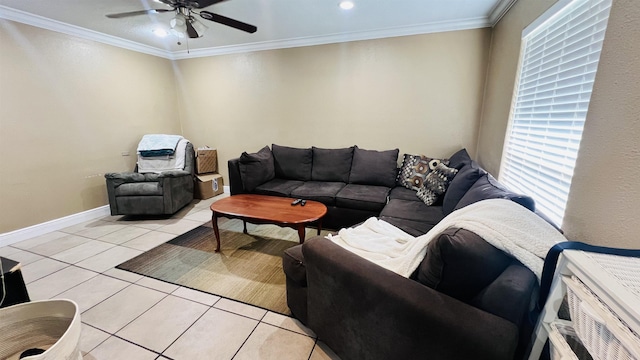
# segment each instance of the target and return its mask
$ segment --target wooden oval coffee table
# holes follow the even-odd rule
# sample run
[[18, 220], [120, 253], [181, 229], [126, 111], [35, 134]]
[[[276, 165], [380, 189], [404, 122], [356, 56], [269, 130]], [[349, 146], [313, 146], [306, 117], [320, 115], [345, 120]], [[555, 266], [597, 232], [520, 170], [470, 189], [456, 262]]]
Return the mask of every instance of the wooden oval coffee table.
[[307, 225], [313, 222], [317, 222], [319, 236], [321, 229], [321, 220], [327, 211], [327, 207], [322, 203], [315, 201], [307, 200], [305, 206], [297, 205], [291, 205], [295, 199], [291, 198], [250, 194], [238, 194], [217, 201], [212, 204], [210, 208], [212, 212], [212, 224], [217, 243], [216, 252], [220, 252], [220, 237], [217, 222], [218, 217], [235, 218], [243, 220], [243, 233], [247, 233], [246, 222], [257, 224], [274, 224], [283, 227], [289, 227], [297, 229], [301, 245], [305, 238], [305, 229]]

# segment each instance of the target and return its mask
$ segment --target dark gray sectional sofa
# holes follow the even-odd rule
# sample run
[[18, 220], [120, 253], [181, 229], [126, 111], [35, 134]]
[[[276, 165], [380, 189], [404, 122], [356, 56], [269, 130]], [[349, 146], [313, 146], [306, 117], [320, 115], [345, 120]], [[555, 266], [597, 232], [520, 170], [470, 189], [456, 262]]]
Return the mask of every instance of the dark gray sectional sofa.
[[[515, 359], [523, 355], [531, 333], [532, 306], [538, 283], [533, 273], [517, 261], [489, 244], [477, 235], [463, 229], [449, 228], [429, 243], [426, 257], [409, 280], [374, 264], [321, 237], [315, 237], [286, 251], [283, 257], [283, 268], [286, 276], [288, 304], [294, 316], [306, 324], [343, 359]], [[335, 229], [355, 225], [371, 216], [376, 216], [415, 236], [424, 234], [451, 212], [483, 199], [498, 198], [510, 199], [534, 211], [534, 202], [530, 197], [512, 193], [474, 162], [463, 148], [447, 159], [448, 166], [458, 170], [438, 203], [427, 207], [416, 195], [416, 191], [401, 185], [397, 163], [398, 150], [374, 151], [354, 147], [343, 149], [297, 149], [273, 145], [273, 152], [266, 147], [256, 154], [243, 153], [242, 157], [228, 161], [232, 195], [246, 192], [315, 200], [325, 203], [329, 210], [323, 226]]]
[[[231, 194], [250, 193], [288, 197], [319, 201], [327, 205], [328, 211], [323, 220], [323, 228], [338, 229], [361, 222], [372, 216], [378, 216], [386, 204], [389, 193], [396, 184], [398, 149], [386, 151], [363, 150], [355, 146], [341, 149], [324, 149], [315, 147], [303, 149], [274, 145], [270, 151], [267, 146], [254, 154], [243, 153], [239, 158], [228, 160], [229, 178]], [[274, 169], [265, 172], [264, 168]]]

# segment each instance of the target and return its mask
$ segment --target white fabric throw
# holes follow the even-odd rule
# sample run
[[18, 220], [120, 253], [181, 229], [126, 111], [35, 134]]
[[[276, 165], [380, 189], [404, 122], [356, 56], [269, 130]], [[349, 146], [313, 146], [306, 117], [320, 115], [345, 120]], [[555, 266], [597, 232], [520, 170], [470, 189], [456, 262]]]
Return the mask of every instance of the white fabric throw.
[[386, 222], [375, 218], [370, 218], [361, 225], [354, 228], [341, 229], [335, 237], [328, 234], [327, 238], [348, 250], [385, 268], [406, 277], [411, 275], [425, 256], [428, 243], [445, 230], [451, 227], [463, 228], [476, 234], [485, 239], [488, 243], [514, 257], [530, 269], [540, 280], [545, 256], [552, 245], [567, 240], [559, 231], [529, 210], [510, 200], [500, 199], [489, 199], [474, 203], [451, 213], [425, 234], [415, 238]]
[[143, 157], [138, 152], [138, 173], [160, 173], [166, 171], [179, 170], [183, 170], [185, 166], [186, 147], [189, 142], [189, 140], [183, 138], [179, 142], [173, 155], [154, 157]]

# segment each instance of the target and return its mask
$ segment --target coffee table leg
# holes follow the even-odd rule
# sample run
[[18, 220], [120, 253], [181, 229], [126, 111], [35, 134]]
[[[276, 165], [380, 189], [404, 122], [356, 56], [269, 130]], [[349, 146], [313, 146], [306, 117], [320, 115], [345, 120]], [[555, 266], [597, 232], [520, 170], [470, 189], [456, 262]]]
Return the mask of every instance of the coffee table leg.
[[243, 219], [243, 232], [244, 234], [248, 234], [246, 223], [246, 220]]
[[300, 224], [299, 226], [298, 224], [298, 228], [299, 242], [301, 244], [303, 244], [305, 239], [305, 226], [304, 224]]
[[220, 239], [219, 230], [217, 222], [217, 219], [218, 217], [216, 212], [213, 212], [212, 217], [212, 225], [216, 239], [217, 245], [215, 252], [220, 252]]
[[317, 235], [320, 235], [321, 234], [322, 226], [322, 221], [320, 218], [317, 222]]

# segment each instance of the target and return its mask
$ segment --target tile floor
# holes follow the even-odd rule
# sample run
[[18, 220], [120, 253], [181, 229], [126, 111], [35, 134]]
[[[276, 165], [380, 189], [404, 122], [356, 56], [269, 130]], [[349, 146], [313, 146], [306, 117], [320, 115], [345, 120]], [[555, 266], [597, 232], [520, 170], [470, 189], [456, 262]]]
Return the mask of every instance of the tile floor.
[[210, 220], [210, 204], [226, 194], [206, 200], [198, 200], [168, 219], [134, 221], [112, 216], [90, 221], [0, 248], [0, 255], [21, 262], [23, 275], [32, 300], [63, 298], [74, 300], [81, 308], [82, 330], [80, 345], [84, 360], [141, 359], [305, 359], [339, 359], [328, 347], [316, 338], [313, 332], [293, 318], [224, 298], [171, 284], [113, 268], [115, 266]]

